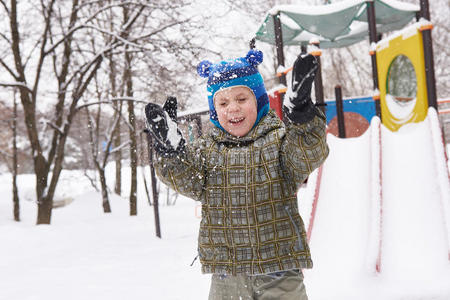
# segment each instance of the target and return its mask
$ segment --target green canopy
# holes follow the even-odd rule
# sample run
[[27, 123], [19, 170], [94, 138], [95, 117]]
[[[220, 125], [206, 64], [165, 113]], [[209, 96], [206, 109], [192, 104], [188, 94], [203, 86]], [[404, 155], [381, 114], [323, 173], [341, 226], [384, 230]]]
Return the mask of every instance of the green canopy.
[[268, 43], [275, 45], [274, 15], [280, 14], [283, 41], [283, 45], [308, 45], [311, 39], [319, 40], [321, 48], [332, 48], [348, 46], [365, 39], [368, 35], [368, 31], [367, 2], [373, 2], [375, 9], [377, 32], [382, 33], [401, 29], [412, 20], [420, 9], [418, 6], [393, 0], [346, 0], [332, 4], [316, 6], [286, 5], [282, 5], [276, 6], [270, 10], [256, 34], [256, 39]]

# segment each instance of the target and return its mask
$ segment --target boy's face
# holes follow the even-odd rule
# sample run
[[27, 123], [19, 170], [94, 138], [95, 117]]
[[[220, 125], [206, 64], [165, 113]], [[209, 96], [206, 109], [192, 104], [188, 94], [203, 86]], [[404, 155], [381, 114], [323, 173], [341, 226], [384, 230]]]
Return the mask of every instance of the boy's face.
[[214, 95], [214, 103], [220, 125], [229, 133], [235, 136], [240, 137], [244, 136], [252, 129], [257, 117], [257, 107], [255, 95], [250, 89], [244, 86], [236, 86], [227, 88], [218, 92]]

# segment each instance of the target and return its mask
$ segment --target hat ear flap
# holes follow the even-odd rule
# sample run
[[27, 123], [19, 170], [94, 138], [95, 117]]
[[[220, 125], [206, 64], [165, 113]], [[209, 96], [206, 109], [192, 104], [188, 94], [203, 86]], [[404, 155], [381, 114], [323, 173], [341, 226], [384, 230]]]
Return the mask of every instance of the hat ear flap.
[[197, 73], [202, 77], [209, 77], [210, 72], [210, 68], [212, 65], [212, 63], [211, 62], [207, 60], [204, 60], [200, 62], [197, 67]]
[[262, 51], [254, 49], [250, 49], [245, 58], [249, 63], [255, 67], [260, 64], [263, 60], [263, 55]]

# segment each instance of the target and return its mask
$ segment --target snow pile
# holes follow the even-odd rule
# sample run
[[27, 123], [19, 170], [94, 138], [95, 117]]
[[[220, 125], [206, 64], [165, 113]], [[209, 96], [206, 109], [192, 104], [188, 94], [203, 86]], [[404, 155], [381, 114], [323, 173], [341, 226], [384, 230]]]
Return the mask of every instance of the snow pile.
[[443, 138], [437, 112], [434, 108], [430, 107], [428, 111], [428, 116], [429, 124], [431, 132], [432, 143], [434, 152], [434, 162], [436, 166], [438, 184], [442, 208], [441, 209], [443, 216], [443, 220], [445, 224], [447, 236], [447, 242], [449, 254], [449, 260], [450, 258], [450, 188], [449, 173], [448, 168], [446, 168], [447, 161], [446, 158], [445, 149], [443, 146]]
[[441, 184], [437, 176], [437, 166], [435, 160], [431, 133], [430, 122], [426, 119], [424, 122], [408, 124], [401, 127], [397, 132], [392, 132], [382, 125], [383, 181], [383, 196], [381, 276], [385, 282], [397, 289], [410, 288], [409, 295], [416, 295], [417, 299], [440, 299], [450, 299], [450, 266], [448, 258], [448, 250], [447, 235], [444, 216], [442, 212], [440, 188]]
[[369, 273], [379, 269], [380, 265], [380, 247], [382, 224], [381, 216], [382, 210], [382, 179], [381, 175], [382, 170], [381, 129], [380, 130], [381, 122], [377, 116], [371, 119], [370, 134], [370, 180], [370, 219], [369, 226], [366, 262], [367, 270]]
[[[22, 222], [16, 224], [12, 219], [10, 176], [0, 175], [0, 190], [4, 197], [0, 204], [0, 300], [52, 300], [65, 299], [69, 300], [90, 299], [106, 300], [135, 299], [207, 299], [209, 287], [209, 276], [201, 274], [199, 263], [189, 266], [197, 252], [197, 235], [200, 218], [196, 213], [198, 204], [190, 199], [180, 198], [175, 206], [160, 206], [160, 212], [162, 239], [156, 238], [153, 214], [153, 207], [149, 207], [141, 190], [138, 194], [138, 216], [130, 218], [128, 200], [115, 196], [111, 197], [112, 214], [104, 214], [102, 208], [101, 195], [93, 190], [81, 172], [63, 172], [62, 177], [78, 178], [69, 184], [75, 199], [70, 205], [53, 210], [52, 225], [35, 226], [36, 214], [36, 205], [30, 201], [21, 201], [21, 212]], [[32, 193], [34, 186], [34, 176], [20, 176], [21, 196]], [[165, 190], [162, 186], [160, 203], [165, 201]], [[128, 195], [126, 187], [123, 195]]]

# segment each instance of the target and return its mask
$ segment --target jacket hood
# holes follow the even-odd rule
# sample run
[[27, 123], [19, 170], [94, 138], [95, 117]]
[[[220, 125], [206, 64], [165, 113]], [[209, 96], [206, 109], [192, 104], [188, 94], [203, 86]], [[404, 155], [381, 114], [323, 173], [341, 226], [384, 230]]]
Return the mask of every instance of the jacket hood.
[[212, 128], [209, 134], [212, 139], [217, 143], [242, 144], [247, 144], [252, 142], [256, 140], [260, 137], [265, 136], [269, 132], [281, 128], [285, 126], [273, 110], [270, 110], [267, 115], [262, 118], [259, 123], [248, 132], [245, 136], [241, 137], [237, 137], [232, 135], [227, 132], [216, 127]]

